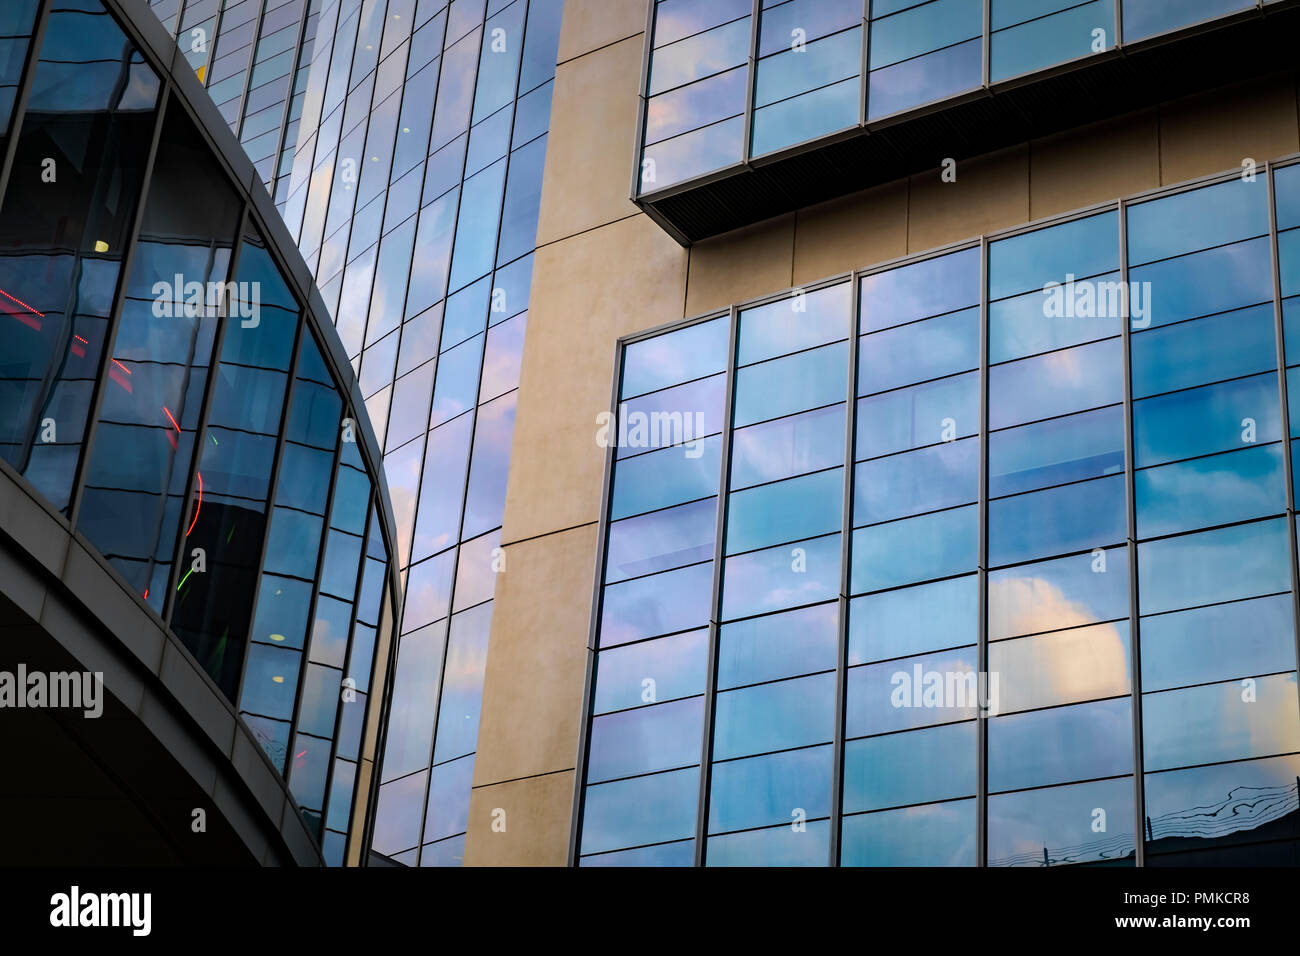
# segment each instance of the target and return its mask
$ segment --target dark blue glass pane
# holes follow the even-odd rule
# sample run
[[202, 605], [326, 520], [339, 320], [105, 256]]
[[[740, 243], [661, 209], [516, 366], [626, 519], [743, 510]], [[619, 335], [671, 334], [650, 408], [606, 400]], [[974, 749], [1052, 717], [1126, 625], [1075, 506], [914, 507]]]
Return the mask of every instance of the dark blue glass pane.
[[872, 120], [881, 118], [972, 89], [980, 84], [982, 63], [982, 41], [976, 38], [915, 59], [907, 60], [879, 69], [873, 69], [868, 78], [868, 118]]
[[1114, 406], [993, 433], [989, 439], [989, 494], [994, 497], [1121, 472], [1124, 466], [1123, 406]]
[[805, 866], [826, 866], [828, 856], [829, 825], [825, 820], [805, 823], [800, 831], [785, 826], [710, 837], [707, 842], [706, 866]]
[[1127, 296], [1116, 272], [1095, 278], [1049, 284], [1041, 289], [993, 302], [989, 306], [989, 361], [994, 364], [1122, 334], [1126, 302], [1130, 302], [1134, 316], [1148, 305], [1146, 299]]
[[[1113, 0], [1098, 0], [1071, 7], [1068, 0], [1052, 0], [1051, 6], [1068, 8], [994, 33], [991, 39], [991, 78], [993, 82], [1034, 71], [1095, 52], [1098, 42], [1107, 50], [1114, 45], [1114, 15]], [[995, 4], [993, 9], [995, 22], [1000, 8]]]
[[1133, 428], [1136, 462], [1139, 467], [1167, 462], [1202, 454], [1230, 450], [1254, 443], [1267, 443], [1282, 438], [1276, 374], [1271, 373], [1142, 400], [1135, 403]]
[[847, 347], [845, 343], [838, 343], [740, 369], [736, 374], [734, 425], [738, 427], [845, 400], [847, 388]]
[[835, 531], [842, 525], [843, 469], [830, 470], [732, 493], [729, 498], [726, 534], [726, 553], [732, 554]]
[[977, 371], [858, 400], [855, 455], [859, 459], [875, 457], [907, 449], [948, 441], [977, 433], [979, 425], [979, 384]]
[[[849, 29], [821, 39], [811, 40], [798, 49], [787, 43], [787, 50], [765, 57], [758, 62], [755, 89], [755, 107], [762, 107], [859, 75], [861, 64], [862, 46], [860, 29]], [[856, 122], [856, 94], [853, 115], [851, 122]]]
[[700, 760], [703, 697], [693, 698], [599, 716], [592, 721], [589, 749], [588, 781], [593, 782], [692, 765]]
[[1152, 325], [1163, 325], [1189, 318], [1235, 309], [1271, 300], [1272, 294], [1272, 271], [1268, 238], [1259, 238], [1134, 268], [1130, 272], [1130, 282], [1134, 283], [1130, 306], [1133, 329], [1142, 329]]
[[694, 865], [694, 841], [680, 841], [641, 848], [590, 856], [581, 858], [579, 865], [585, 867], [687, 867]]
[[[1236, 179], [1227, 182], [1129, 206], [1127, 210], [1129, 261], [1132, 266], [1266, 234], [1268, 230], [1267, 185], [1263, 179], [1252, 182]], [[1128, 27], [1128, 8], [1134, 0], [1126, 0], [1125, 20]]]
[[1129, 42], [1255, 5], [1249, 0], [1182, 0], [1174, 5], [1161, 0], [1123, 0], [1124, 41]]
[[977, 309], [967, 309], [860, 337], [857, 394], [863, 395], [937, 378], [979, 367], [979, 315]]
[[872, 332], [924, 318], [978, 305], [980, 297], [979, 248], [972, 248], [866, 276], [861, 281], [861, 306], [860, 333]]
[[1296, 164], [1274, 170], [1274, 188], [1277, 224], [1278, 229], [1288, 229], [1300, 225], [1300, 164]]
[[667, 448], [622, 460], [615, 471], [610, 516], [612, 520], [716, 494], [718, 489], [720, 457], [720, 439], [715, 436], [701, 441], [697, 449]]
[[1112, 272], [1119, 267], [1118, 213], [1108, 212], [1102, 214], [1023, 234], [991, 243], [989, 247], [989, 296], [998, 299], [1024, 292], [1042, 289], [1047, 282], [1063, 282], [1071, 275], [1079, 279]]
[[1141, 397], [1274, 369], [1277, 365], [1273, 308], [1269, 306], [1259, 306], [1135, 334], [1130, 339], [1134, 397]]
[[597, 714], [700, 694], [704, 692], [708, 638], [706, 629], [600, 652], [597, 661], [593, 711]]

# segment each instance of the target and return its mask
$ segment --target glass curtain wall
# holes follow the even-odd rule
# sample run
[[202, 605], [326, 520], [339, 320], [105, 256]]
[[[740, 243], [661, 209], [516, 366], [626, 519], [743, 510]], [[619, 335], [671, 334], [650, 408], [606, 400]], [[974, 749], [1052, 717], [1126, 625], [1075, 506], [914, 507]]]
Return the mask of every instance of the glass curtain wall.
[[1121, 202], [766, 300], [625, 343], [610, 434], [610, 471], [574, 858], [584, 865], [1173, 865], [1300, 864], [1300, 708], [1296, 680], [1296, 494], [1289, 445], [1300, 436], [1290, 408], [1300, 375], [1300, 165], [1287, 165]]

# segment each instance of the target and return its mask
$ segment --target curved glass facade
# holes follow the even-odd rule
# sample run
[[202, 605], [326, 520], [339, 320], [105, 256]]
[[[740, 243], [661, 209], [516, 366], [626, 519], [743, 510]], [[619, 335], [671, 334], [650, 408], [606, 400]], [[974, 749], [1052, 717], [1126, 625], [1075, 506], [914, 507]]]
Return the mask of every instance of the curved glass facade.
[[496, 575], [503, 570], [500, 537], [538, 218], [562, 0], [365, 0], [323, 2], [284, 217], [316, 278], [354, 368], [380, 440], [397, 522], [397, 554], [407, 592], [372, 849], [407, 865], [458, 865], [462, 860]]
[[377, 450], [354, 402], [355, 382], [337, 356], [337, 342], [308, 305], [310, 292], [289, 277], [302, 262], [267, 240], [269, 203], [255, 201], [218, 158], [230, 135], [197, 125], [186, 85], [160, 66], [100, 0], [34, 0], [7, 6], [0, 18], [13, 93], [0, 202], [0, 402], [5, 411], [0, 454], [77, 531], [130, 592], [171, 630], [240, 713], [287, 784], [331, 864], [359, 853], [398, 594], [387, 500], [380, 486]]
[[1300, 862], [1300, 700], [1297, 696], [1296, 401], [1300, 360], [1300, 165], [1281, 165], [1121, 201], [784, 294], [625, 341], [607, 440], [610, 466], [574, 854], [580, 865], [1185, 865]]
[[637, 195], [645, 196], [860, 126], [893, 120], [954, 98], [1114, 49], [1117, 41], [1132, 43], [1229, 15], [1263, 7], [1278, 0], [1084, 0], [719, 0], [703, 4], [688, 0], [654, 0], [650, 14]]

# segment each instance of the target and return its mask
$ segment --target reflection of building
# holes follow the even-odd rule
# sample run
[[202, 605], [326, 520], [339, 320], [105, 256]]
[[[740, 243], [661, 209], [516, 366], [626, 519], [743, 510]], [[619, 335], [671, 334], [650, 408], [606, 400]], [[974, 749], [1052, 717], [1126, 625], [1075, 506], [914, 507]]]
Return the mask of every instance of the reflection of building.
[[[1300, 5], [1293, 2], [1112, 0], [1026, 4], [998, 0], [570, 3], [563, 21], [503, 540], [508, 572], [498, 581], [465, 855], [468, 863], [918, 865], [1299, 863], [1295, 786], [1300, 766], [1292, 401], [1300, 282], [1300, 144], [1294, 55]], [[985, 671], [997, 676], [995, 716], [944, 695]], [[896, 692], [934, 679], [933, 697]]]
[[394, 530], [376, 442], [346, 357], [307, 272], [249, 164], [188, 68], [171, 69], [173, 44], [138, 2], [19, 0], [0, 13], [5, 63], [0, 221], [0, 373], [5, 638], [2, 671], [102, 672], [106, 709], [99, 720], [50, 708], [0, 711], [11, 761], [24, 772], [5, 777], [5, 805], [22, 824], [6, 843], [6, 859], [48, 862], [341, 862], [361, 859], [399, 588], [390, 548]]

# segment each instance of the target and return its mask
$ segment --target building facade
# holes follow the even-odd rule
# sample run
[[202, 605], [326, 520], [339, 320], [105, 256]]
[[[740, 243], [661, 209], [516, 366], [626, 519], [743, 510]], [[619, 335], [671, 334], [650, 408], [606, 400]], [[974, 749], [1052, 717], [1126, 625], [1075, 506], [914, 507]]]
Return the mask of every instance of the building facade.
[[26, 831], [15, 843], [18, 860], [73, 863], [188, 862], [341, 863], [362, 859], [400, 600], [392, 514], [379, 449], [352, 371], [317, 291], [255, 172], [187, 65], [174, 63], [175, 45], [142, 3], [93, 0], [27, 0], [7, 6], [0, 22], [5, 52], [4, 159], [0, 177], [0, 294], [3, 298], [4, 522], [6, 669], [94, 673], [105, 695], [93, 720], [47, 710], [5, 710], [6, 734], [26, 772], [6, 779], [6, 799]]
[[1249, 2], [718, 2], [568, 1], [563, 19], [505, 517], [470, 809], [465, 863], [484, 865], [1232, 865], [1300, 863], [1300, 703], [1296, 694], [1297, 564], [1293, 455], [1300, 183], [1295, 4]]

